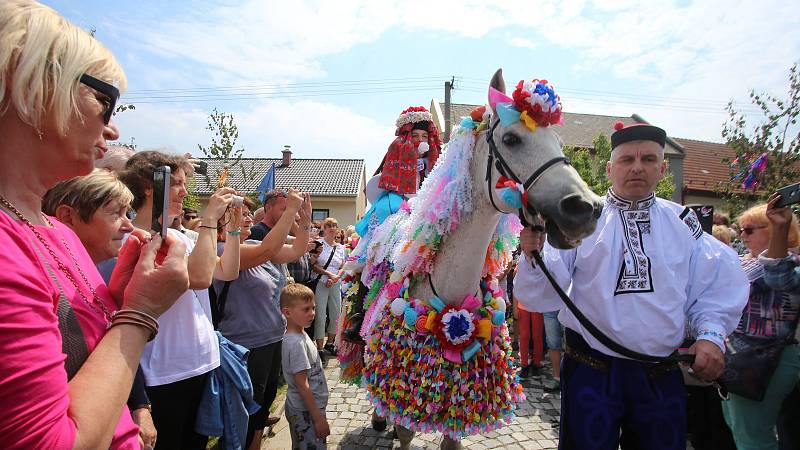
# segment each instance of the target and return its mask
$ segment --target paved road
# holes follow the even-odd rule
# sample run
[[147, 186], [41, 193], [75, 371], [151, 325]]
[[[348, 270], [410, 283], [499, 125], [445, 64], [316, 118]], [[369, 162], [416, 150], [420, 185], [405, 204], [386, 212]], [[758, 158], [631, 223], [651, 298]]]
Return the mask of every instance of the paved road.
[[[549, 364], [543, 372], [543, 376], [535, 377], [524, 383], [527, 400], [518, 409], [516, 419], [512, 424], [493, 432], [463, 440], [464, 448], [472, 450], [505, 449], [552, 449], [557, 447], [558, 419], [560, 408], [560, 394], [545, 392], [541, 383], [550, 375]], [[399, 448], [399, 441], [391, 439], [391, 425], [386, 432], [379, 433], [373, 430], [370, 425], [371, 409], [364, 390], [339, 382], [338, 364], [334, 359], [327, 363], [326, 373], [330, 392], [330, 397], [327, 414], [331, 429], [331, 435], [328, 441], [328, 447], [352, 450], [393, 449]], [[263, 440], [262, 450], [282, 450], [291, 448], [291, 442], [285, 419], [284, 417], [273, 429], [274, 436]], [[417, 434], [411, 447], [416, 450], [437, 449], [441, 436], [437, 434]], [[283, 398], [279, 398], [275, 401], [283, 404]], [[282, 406], [277, 410], [282, 414]]]

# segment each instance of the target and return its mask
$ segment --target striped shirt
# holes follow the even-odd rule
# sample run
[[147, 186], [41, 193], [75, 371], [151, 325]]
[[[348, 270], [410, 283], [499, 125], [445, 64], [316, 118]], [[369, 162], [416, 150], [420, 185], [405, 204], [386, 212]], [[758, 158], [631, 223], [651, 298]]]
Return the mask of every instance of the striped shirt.
[[748, 335], [766, 337], [784, 337], [794, 334], [797, 322], [798, 312], [800, 305], [800, 294], [782, 290], [771, 289], [764, 280], [764, 266], [757, 258], [742, 258], [741, 263], [750, 283], [750, 291], [747, 305], [743, 311], [737, 330]]

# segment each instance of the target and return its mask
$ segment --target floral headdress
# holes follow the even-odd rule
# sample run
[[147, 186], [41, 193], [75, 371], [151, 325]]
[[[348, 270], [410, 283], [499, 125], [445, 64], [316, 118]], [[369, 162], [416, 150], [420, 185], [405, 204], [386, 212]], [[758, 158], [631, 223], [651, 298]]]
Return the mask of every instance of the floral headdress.
[[533, 132], [538, 127], [547, 127], [551, 125], [559, 125], [563, 123], [562, 105], [559, 97], [555, 92], [554, 87], [545, 80], [535, 79], [531, 81], [521, 80], [510, 97], [499, 91], [490, 87], [489, 92], [489, 99], [491, 107], [497, 113], [502, 125], [507, 126], [520, 121]]
[[429, 146], [434, 149], [437, 156], [442, 146], [438, 129], [435, 124], [431, 113], [423, 106], [411, 107], [406, 109], [401, 113], [396, 121], [396, 136], [401, 136], [410, 133], [416, 124], [420, 122], [427, 122], [428, 142]]

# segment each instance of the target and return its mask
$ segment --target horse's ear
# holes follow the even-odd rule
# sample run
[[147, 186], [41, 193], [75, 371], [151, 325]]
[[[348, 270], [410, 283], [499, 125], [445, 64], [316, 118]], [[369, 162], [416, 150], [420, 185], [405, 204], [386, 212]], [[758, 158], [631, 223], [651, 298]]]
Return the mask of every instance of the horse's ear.
[[491, 87], [503, 93], [507, 92], [502, 72], [502, 68], [499, 68], [495, 73], [492, 78], [490, 82], [490, 87]]

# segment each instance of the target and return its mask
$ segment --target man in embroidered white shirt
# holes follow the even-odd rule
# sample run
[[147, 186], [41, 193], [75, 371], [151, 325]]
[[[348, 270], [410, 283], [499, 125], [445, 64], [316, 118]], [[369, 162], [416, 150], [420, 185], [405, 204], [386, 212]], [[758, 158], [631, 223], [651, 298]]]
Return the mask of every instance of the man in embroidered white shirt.
[[525, 228], [520, 241], [525, 256], [515, 280], [515, 291], [524, 309], [532, 311], [560, 310], [559, 319], [565, 325], [566, 349], [561, 372], [562, 401], [559, 449], [570, 449], [632, 449], [684, 449], [686, 441], [686, 403], [681, 371], [675, 364], [649, 364], [625, 358], [596, 340], [564, 305], [539, 268], [530, 264], [533, 250], [542, 250], [545, 265], [576, 305], [596, 327], [615, 342], [637, 352], [663, 357], [674, 353], [684, 339], [687, 324], [697, 342], [689, 350], [696, 355], [693, 371], [702, 379], [717, 379], [724, 369], [724, 338], [735, 328], [745, 304], [749, 288], [735, 253], [703, 232], [693, 210], [654, 196], [654, 189], [666, 170], [664, 151], [666, 133], [658, 127], [642, 124], [624, 127], [619, 123], [612, 137], [612, 155], [606, 169], [612, 185], [595, 232], [574, 249], [560, 250], [544, 243], [544, 238]]

